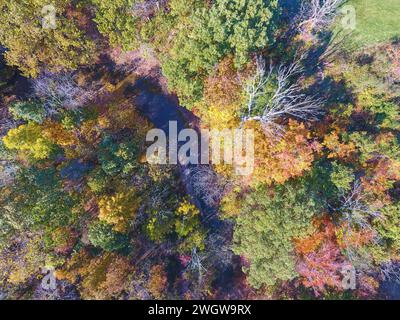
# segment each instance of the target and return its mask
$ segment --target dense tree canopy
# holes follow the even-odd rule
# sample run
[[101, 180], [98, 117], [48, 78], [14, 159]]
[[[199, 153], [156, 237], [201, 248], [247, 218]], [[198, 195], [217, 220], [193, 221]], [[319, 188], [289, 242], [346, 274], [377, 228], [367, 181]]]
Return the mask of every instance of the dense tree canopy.
[[[29, 0], [22, 3], [18, 3], [6, 1], [0, 1], [0, 18], [2, 22], [2, 27], [0, 33], [0, 43], [5, 46], [8, 50], [5, 54], [5, 58], [10, 65], [17, 66], [26, 76], [36, 77], [42, 70], [59, 71], [69, 69], [74, 69], [80, 65], [86, 64], [92, 61], [94, 52], [94, 44], [77, 25], [74, 20], [66, 17], [66, 11], [70, 1], [63, 0], [55, 1], [50, 6], [47, 1], [33, 0]], [[46, 24], [42, 19], [46, 19]], [[53, 28], [53, 21], [55, 24]]]
[[231, 0], [217, 0], [211, 9], [201, 8], [193, 12], [191, 16], [191, 24], [176, 35], [173, 45], [163, 64], [163, 70], [168, 79], [171, 89], [176, 90], [183, 102], [191, 103], [201, 97], [202, 91], [202, 79], [224, 56], [232, 54], [237, 67], [243, 66], [249, 59], [250, 53], [263, 49], [272, 42], [272, 36], [274, 28], [272, 17], [274, 13], [277, 14], [277, 1], [267, 1], [261, 0], [253, 1]]
[[97, 24], [98, 29], [104, 36], [108, 37], [111, 45], [116, 46], [120, 45], [126, 50], [134, 49], [138, 44], [136, 38], [137, 32], [137, 28], [136, 24], [139, 17], [136, 17], [134, 13], [134, 7], [137, 1], [135, 0], [120, 0], [109, 2], [98, 0], [92, 0], [92, 2], [96, 7], [96, 16], [94, 20]]
[[286, 185], [276, 190], [276, 194], [268, 194], [267, 188], [261, 185], [243, 201], [243, 209], [237, 220], [237, 224], [234, 236], [235, 252], [245, 257], [249, 264], [246, 268], [249, 275], [248, 279], [251, 285], [259, 289], [262, 285], [272, 286], [278, 281], [292, 280], [296, 275], [293, 240], [304, 237], [312, 232], [312, 218], [318, 214], [318, 206], [316, 202], [303, 186]]
[[[212, 0], [30, 0], [12, 1], [0, 0], [0, 219], [0, 299], [113, 299], [136, 300], [161, 299], [376, 299], [399, 298], [388, 288], [400, 283], [400, 52], [398, 18], [400, 10], [397, 0], [368, 1], [368, 10], [362, 10], [362, 0]], [[173, 129], [176, 122], [181, 147], [187, 133], [209, 139], [211, 158], [203, 160], [207, 146], [202, 144], [202, 164], [155, 163], [148, 158], [149, 145], [166, 141], [167, 155], [174, 157]], [[228, 137], [237, 135], [244, 128], [248, 137], [230, 144]], [[243, 157], [250, 163], [246, 174], [237, 170]], [[163, 129], [166, 133], [151, 141], [153, 129]], [[219, 153], [227, 158], [219, 162], [213, 158]], [[215, 133], [226, 134], [220, 142]], [[185, 155], [196, 159], [192, 149]]]

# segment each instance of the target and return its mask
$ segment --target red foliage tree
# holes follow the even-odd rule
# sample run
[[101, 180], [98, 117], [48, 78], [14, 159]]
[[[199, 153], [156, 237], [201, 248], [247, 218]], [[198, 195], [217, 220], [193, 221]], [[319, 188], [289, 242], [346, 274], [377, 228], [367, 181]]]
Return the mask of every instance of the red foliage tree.
[[319, 231], [307, 238], [296, 241], [296, 251], [299, 256], [299, 260], [297, 264], [297, 272], [302, 276], [302, 283], [305, 287], [312, 288], [316, 296], [319, 296], [326, 291], [327, 287], [334, 288], [338, 290], [342, 290], [342, 279], [341, 272], [348, 264], [342, 255], [336, 239], [336, 229], [332, 222], [327, 217], [321, 221], [316, 221]]

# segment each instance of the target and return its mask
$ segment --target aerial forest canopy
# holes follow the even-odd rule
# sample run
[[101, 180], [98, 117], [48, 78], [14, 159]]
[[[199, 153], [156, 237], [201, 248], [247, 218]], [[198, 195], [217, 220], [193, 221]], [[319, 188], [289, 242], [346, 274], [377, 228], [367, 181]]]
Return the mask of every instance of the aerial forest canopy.
[[[18, 1], [0, 0], [0, 299], [157, 299], [400, 299], [400, 0], [26, 0]], [[174, 120], [180, 130], [188, 127], [196, 131], [250, 130], [254, 137], [254, 164], [249, 175], [237, 174], [235, 161], [187, 165], [161, 164], [147, 159], [149, 131], [167, 127]], [[227, 152], [228, 145], [218, 143], [220, 155]]]

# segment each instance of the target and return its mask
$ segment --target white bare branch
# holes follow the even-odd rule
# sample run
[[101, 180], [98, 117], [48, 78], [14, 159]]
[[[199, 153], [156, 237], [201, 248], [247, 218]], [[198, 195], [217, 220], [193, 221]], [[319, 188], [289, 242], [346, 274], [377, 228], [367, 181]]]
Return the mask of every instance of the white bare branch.
[[400, 267], [399, 262], [390, 261], [390, 262], [382, 264], [380, 270], [380, 277], [385, 281], [395, 282], [400, 284]]
[[339, 7], [347, 0], [310, 0], [306, 1], [303, 1], [298, 18], [299, 23], [298, 28], [301, 32], [305, 29], [314, 32], [319, 32], [329, 27], [332, 23], [336, 17]]
[[14, 182], [15, 177], [19, 169], [19, 167], [13, 163], [12, 162], [0, 160], [0, 187], [2, 187], [10, 185]]
[[[256, 72], [254, 76], [250, 78], [245, 88], [248, 97], [246, 109], [247, 114], [242, 118], [242, 122], [251, 121], [260, 121], [264, 128], [279, 133], [282, 129], [277, 120], [285, 117], [290, 116], [304, 120], [315, 120], [322, 112], [323, 101], [313, 96], [309, 96], [303, 93], [298, 79], [305, 69], [301, 66], [302, 56], [288, 66], [280, 65], [277, 69], [271, 63], [267, 74], [265, 62], [262, 58], [258, 57], [256, 61]], [[269, 84], [275, 86], [272, 96], [268, 97], [266, 105], [262, 107], [262, 111], [254, 115], [257, 99], [261, 96], [267, 96], [266, 87]]]
[[170, 0], [143, 0], [139, 2], [137, 2], [133, 5], [132, 12], [133, 15], [139, 18], [146, 19], [148, 19], [155, 14], [155, 12], [166, 6], [169, 1]]
[[17, 121], [10, 117], [5, 117], [0, 119], [0, 138], [1, 138], [6, 135], [9, 130], [16, 127], [18, 123]]
[[[372, 221], [377, 218], [381, 217], [380, 212], [369, 205], [365, 193], [359, 180], [357, 180], [354, 184], [350, 192], [346, 194], [342, 191], [341, 204], [339, 211], [345, 224], [344, 226], [343, 241], [345, 244], [348, 238], [350, 239], [354, 230], [368, 232], [372, 236], [371, 241], [376, 244], [380, 244], [381, 238], [372, 226]], [[349, 261], [360, 271], [366, 272], [373, 268], [373, 259], [370, 253], [353, 245], [347, 244], [344, 250]]]
[[44, 73], [33, 81], [33, 84], [35, 95], [43, 101], [47, 110], [46, 110], [49, 115], [56, 113], [59, 108], [74, 109], [83, 106], [86, 102], [92, 98], [92, 92], [84, 89], [77, 84], [73, 75], [64, 73], [62, 74], [58, 74]]
[[194, 194], [197, 198], [202, 199], [207, 206], [213, 206], [217, 205], [221, 198], [224, 192], [224, 188], [221, 180], [219, 176], [213, 171], [211, 167], [207, 166], [195, 166], [187, 169], [188, 173], [189, 182], [193, 190]]
[[354, 184], [353, 188], [349, 193], [345, 195], [343, 193], [340, 210], [343, 216], [343, 219], [347, 222], [349, 226], [355, 226], [364, 230], [369, 230], [373, 231], [370, 222], [371, 219], [379, 218], [381, 216], [379, 211], [372, 208], [367, 204], [366, 197], [362, 187], [361, 183], [358, 179]]
[[205, 256], [200, 255], [197, 251], [197, 248], [193, 248], [191, 252], [191, 258], [186, 268], [194, 272], [198, 272], [198, 279], [199, 283], [202, 283], [202, 280], [204, 275], [207, 271], [208, 270], [204, 267], [203, 262], [205, 260]]

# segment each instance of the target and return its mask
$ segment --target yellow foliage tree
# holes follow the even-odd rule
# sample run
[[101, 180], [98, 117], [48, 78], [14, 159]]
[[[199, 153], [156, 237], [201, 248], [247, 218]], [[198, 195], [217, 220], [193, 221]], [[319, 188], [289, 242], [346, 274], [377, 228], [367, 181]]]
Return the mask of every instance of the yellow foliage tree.
[[328, 157], [329, 158], [338, 158], [346, 160], [352, 159], [352, 157], [356, 151], [356, 147], [354, 143], [352, 142], [345, 142], [341, 140], [341, 138], [337, 132], [338, 131], [334, 131], [330, 133], [326, 135], [325, 134], [323, 145], [329, 150]]
[[12, 241], [12, 245], [7, 248], [2, 249], [0, 252], [0, 281], [3, 281], [13, 285], [21, 285], [34, 275], [40, 274], [40, 268], [45, 267], [46, 261], [46, 255], [43, 249], [43, 244], [40, 236], [36, 235], [28, 239], [18, 239]]
[[16, 128], [9, 130], [7, 134], [3, 139], [4, 145], [9, 149], [13, 149], [19, 151], [24, 152], [31, 156], [35, 159], [46, 159], [50, 154], [53, 149], [53, 145], [49, 139], [43, 135], [42, 130], [42, 126], [32, 122], [22, 125]]
[[183, 241], [179, 247], [181, 252], [190, 252], [193, 248], [197, 248], [200, 250], [204, 250], [205, 247], [204, 242], [205, 238], [205, 234], [204, 230], [201, 225], [200, 216], [200, 212], [195, 205], [191, 204], [186, 198], [180, 204], [176, 211], [175, 230], [179, 237], [183, 239]]
[[131, 190], [124, 192], [118, 192], [112, 196], [108, 196], [102, 197], [99, 201], [99, 219], [110, 224], [114, 226], [113, 229], [118, 232], [125, 232], [128, 230], [129, 224], [134, 218], [137, 210], [139, 206], [139, 200], [135, 190], [131, 189]]

